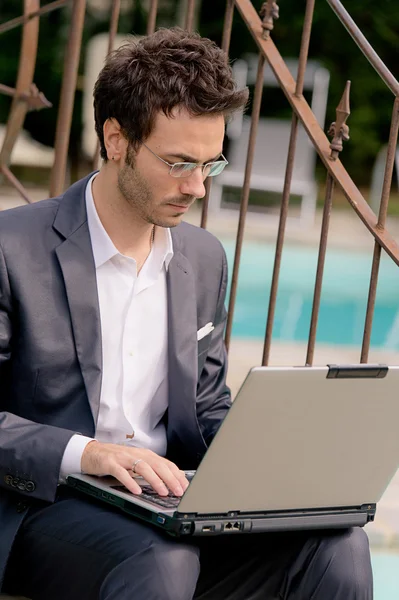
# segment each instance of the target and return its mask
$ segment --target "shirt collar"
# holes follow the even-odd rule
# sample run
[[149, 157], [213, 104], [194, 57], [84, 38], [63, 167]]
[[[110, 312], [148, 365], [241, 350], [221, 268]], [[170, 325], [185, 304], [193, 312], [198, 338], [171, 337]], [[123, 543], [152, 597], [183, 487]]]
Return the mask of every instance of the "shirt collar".
[[[92, 192], [92, 183], [97, 174], [96, 172], [88, 181], [85, 192], [85, 196], [88, 225], [96, 270], [109, 260], [118, 255], [122, 256], [113, 243], [102, 224], [96, 209]], [[171, 233], [169, 228], [156, 227], [154, 239], [153, 250], [156, 255], [156, 259], [161, 268], [164, 264], [167, 270], [173, 255], [173, 245]]]

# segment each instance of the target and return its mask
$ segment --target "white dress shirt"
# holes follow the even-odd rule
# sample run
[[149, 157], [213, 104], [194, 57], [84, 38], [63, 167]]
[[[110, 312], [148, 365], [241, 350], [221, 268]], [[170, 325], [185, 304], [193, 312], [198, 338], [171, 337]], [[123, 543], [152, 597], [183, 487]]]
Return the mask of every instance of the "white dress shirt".
[[[166, 271], [173, 255], [172, 237], [169, 229], [156, 227], [153, 246], [147, 259], [138, 275], [135, 259], [120, 254], [102, 225], [96, 210], [92, 193], [92, 182], [95, 175], [89, 180], [86, 190], [86, 203], [88, 224], [95, 263], [100, 312], [103, 366], [99, 413], [95, 435], [96, 441], [145, 447], [163, 456], [166, 452], [166, 433], [162, 418], [168, 406], [168, 380], [167, 347], [168, 343]], [[61, 466], [60, 479], [64, 479], [68, 473], [80, 472], [81, 457], [85, 447], [93, 439], [75, 434], [66, 447]]]

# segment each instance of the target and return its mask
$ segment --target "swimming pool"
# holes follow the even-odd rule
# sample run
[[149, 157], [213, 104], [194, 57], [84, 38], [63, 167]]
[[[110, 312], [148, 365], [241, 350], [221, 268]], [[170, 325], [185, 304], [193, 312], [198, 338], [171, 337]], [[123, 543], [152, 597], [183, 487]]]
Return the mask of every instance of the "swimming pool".
[[399, 554], [393, 554], [374, 552], [372, 555], [372, 561], [374, 581], [374, 600], [397, 600], [399, 597], [399, 578], [398, 574], [399, 570]]
[[[372, 257], [372, 253], [331, 248], [327, 250], [317, 336], [317, 342], [341, 345], [360, 345], [362, 340]], [[308, 338], [318, 249], [300, 246], [286, 245], [283, 252], [273, 338], [283, 341], [299, 341], [306, 342]], [[264, 338], [267, 311], [273, 266], [275, 246], [271, 244], [251, 242], [245, 242], [241, 261], [238, 290], [233, 326], [233, 335], [237, 337], [259, 339]], [[399, 269], [383, 252], [381, 264], [374, 317], [371, 345], [392, 350], [399, 350]], [[223, 241], [227, 255], [231, 277], [234, 255], [234, 240]]]

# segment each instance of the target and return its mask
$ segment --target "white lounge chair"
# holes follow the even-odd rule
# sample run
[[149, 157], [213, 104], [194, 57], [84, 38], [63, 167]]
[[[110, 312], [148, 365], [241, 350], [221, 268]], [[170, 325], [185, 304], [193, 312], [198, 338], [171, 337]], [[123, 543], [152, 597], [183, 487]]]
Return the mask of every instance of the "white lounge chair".
[[[55, 153], [53, 148], [42, 144], [32, 138], [26, 130], [21, 130], [17, 140], [13, 148], [11, 156], [11, 166], [17, 166], [38, 167], [51, 169], [53, 165]], [[0, 149], [2, 146], [6, 131], [6, 124], [0, 124]]]
[[[369, 203], [374, 212], [378, 215], [383, 185], [388, 146], [384, 145], [380, 150], [375, 161], [372, 172], [370, 188]], [[396, 172], [396, 186], [399, 191], [399, 147], [397, 146], [395, 156], [395, 164], [393, 178], [393, 185], [395, 182], [395, 170]]]
[[[284, 181], [291, 125], [291, 119], [273, 119], [261, 117], [257, 130], [255, 153], [251, 178], [251, 190], [282, 192]], [[227, 129], [227, 135], [230, 140], [228, 155], [229, 165], [222, 174], [212, 181], [210, 210], [218, 212], [229, 209], [228, 204], [223, 202], [224, 187], [241, 188], [243, 183], [251, 119], [241, 114], [237, 114]], [[298, 132], [296, 152], [291, 189], [291, 194], [301, 196], [300, 222], [302, 226], [313, 222], [317, 196], [317, 185], [315, 177], [316, 152], [301, 125]], [[304, 90], [312, 90], [311, 107], [320, 125], [324, 127], [329, 81], [329, 72], [315, 61], [309, 61], [305, 75]], [[252, 85], [256, 80], [257, 58], [254, 54], [236, 62], [233, 67], [238, 86]], [[265, 67], [264, 78], [264, 86], [278, 86], [277, 82], [269, 67]], [[295, 78], [298, 63], [294, 60], [287, 60], [286, 63]]]

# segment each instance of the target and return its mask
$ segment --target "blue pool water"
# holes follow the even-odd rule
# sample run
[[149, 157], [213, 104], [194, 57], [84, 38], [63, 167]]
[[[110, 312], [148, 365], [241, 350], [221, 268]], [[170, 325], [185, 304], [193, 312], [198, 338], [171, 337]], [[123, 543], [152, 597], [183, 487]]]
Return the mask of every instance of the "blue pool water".
[[[372, 248], [369, 253], [350, 250], [328, 249], [326, 259], [317, 336], [317, 341], [330, 344], [361, 345], [365, 317], [372, 256]], [[275, 340], [306, 342], [308, 338], [317, 260], [317, 248], [286, 245], [283, 253], [273, 335]], [[266, 318], [274, 259], [275, 245], [265, 243], [246, 242], [243, 248], [236, 305], [233, 326], [233, 336], [260, 339], [264, 337]], [[371, 342], [373, 346], [399, 351], [399, 270], [392, 260], [383, 255], [381, 263]], [[234, 256], [234, 240], [224, 242], [231, 274]]]
[[399, 554], [375, 553], [372, 554], [372, 559], [374, 582], [374, 600], [398, 600], [399, 596]]

